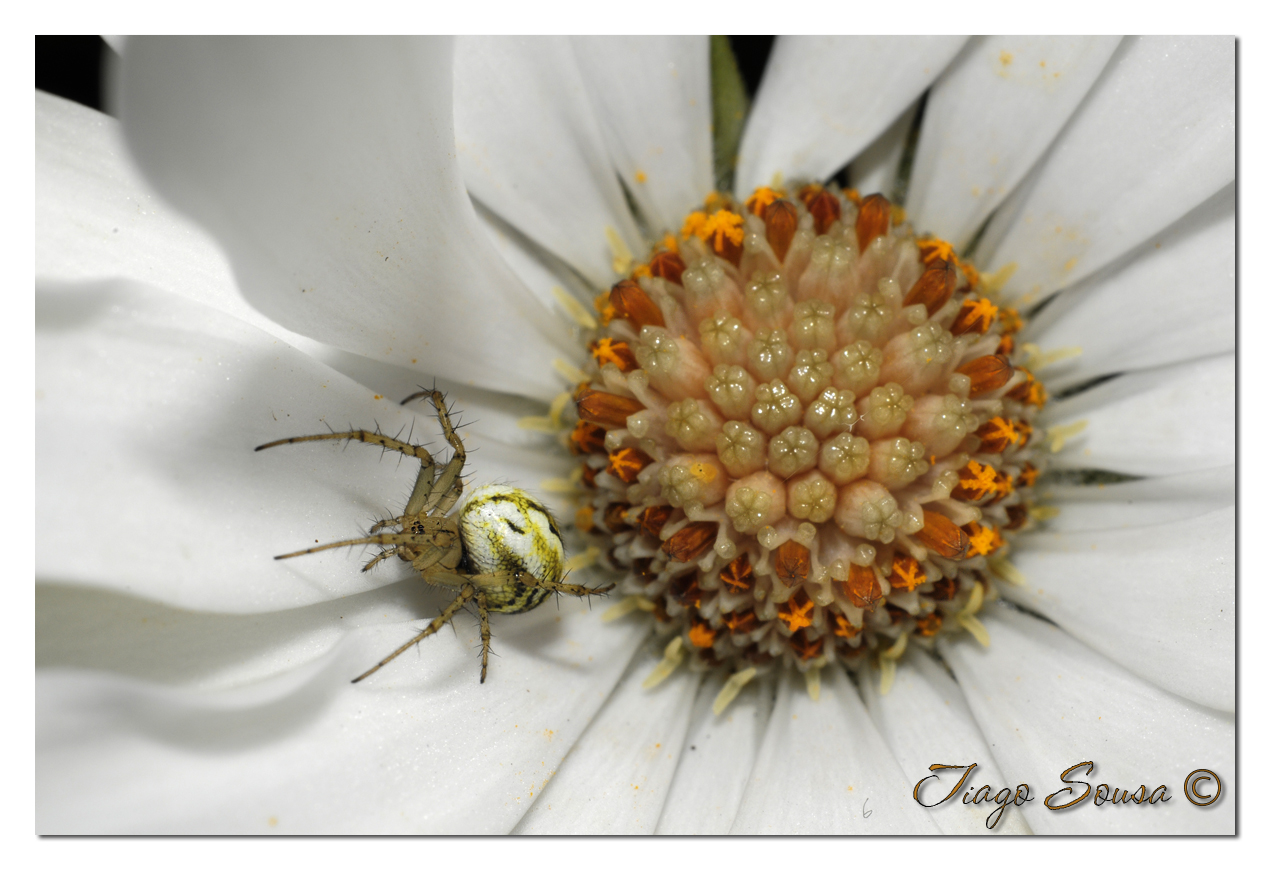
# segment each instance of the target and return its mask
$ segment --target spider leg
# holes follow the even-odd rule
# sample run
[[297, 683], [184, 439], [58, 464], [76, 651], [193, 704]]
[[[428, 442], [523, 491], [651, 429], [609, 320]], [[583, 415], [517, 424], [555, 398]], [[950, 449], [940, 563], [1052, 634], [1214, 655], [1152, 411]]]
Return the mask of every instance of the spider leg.
[[593, 588], [575, 584], [571, 584], [535, 579], [537, 586], [557, 592], [580, 597], [595, 594], [603, 594], [615, 588], [616, 583], [612, 582], [602, 587]]
[[400, 655], [419, 643], [425, 638], [435, 633], [452, 620], [459, 610], [477, 593], [476, 588], [471, 585], [465, 585], [456, 597], [437, 618], [432, 621], [426, 628], [405, 644], [400, 647], [369, 670], [354, 679], [351, 683], [357, 683], [374, 673]]
[[[434, 405], [444, 436], [453, 449], [453, 456], [437, 477], [431, 489], [430, 494], [419, 510], [428, 514], [446, 514], [452, 509], [462, 495], [463, 485], [461, 475], [466, 459], [466, 449], [461, 438], [452, 425], [444, 396], [439, 390], [419, 391], [406, 399], [403, 403], [426, 395]], [[409, 508], [414, 506], [414, 494]]]
[[486, 598], [484, 591], [478, 589], [475, 594], [476, 601], [478, 608], [480, 622], [482, 645], [482, 665], [480, 683], [485, 683], [490, 650], [491, 634], [489, 623], [489, 616]]
[[364, 573], [369, 571], [380, 562], [398, 553], [399, 548], [395, 546], [386, 549], [377, 555], [364, 565], [361, 570]]
[[381, 533], [360, 538], [340, 541], [321, 545], [294, 552], [275, 556], [276, 561], [336, 548], [367, 544], [394, 545], [429, 546], [433, 544], [433, 535], [429, 533]]

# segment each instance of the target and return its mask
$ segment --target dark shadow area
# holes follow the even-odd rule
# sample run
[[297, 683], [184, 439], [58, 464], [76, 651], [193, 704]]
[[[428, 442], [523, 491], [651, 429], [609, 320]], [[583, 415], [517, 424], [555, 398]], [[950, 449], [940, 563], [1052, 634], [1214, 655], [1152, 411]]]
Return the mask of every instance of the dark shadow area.
[[745, 85], [747, 93], [752, 99], [756, 93], [774, 42], [775, 36], [727, 36], [729, 42]]
[[35, 36], [35, 88], [74, 101], [102, 112], [102, 69], [106, 45], [99, 36]]

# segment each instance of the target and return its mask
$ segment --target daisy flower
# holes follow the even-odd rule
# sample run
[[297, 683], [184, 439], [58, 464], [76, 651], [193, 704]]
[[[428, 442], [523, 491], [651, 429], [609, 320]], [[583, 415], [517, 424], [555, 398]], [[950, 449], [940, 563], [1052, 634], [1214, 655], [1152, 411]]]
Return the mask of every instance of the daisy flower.
[[[993, 805], [912, 797], [933, 763], [975, 766], [966, 787], [1028, 788], [1033, 801], [1004, 810], [994, 833], [1224, 833], [1234, 831], [1234, 41], [1223, 38], [825, 38], [778, 39], [731, 164], [722, 146], [739, 113], [711, 96], [732, 73], [705, 38], [130, 41], [121, 70], [121, 122], [50, 96], [36, 95], [36, 809], [40, 833], [928, 833], [983, 832]], [[618, 567], [626, 595], [596, 605], [569, 597], [521, 615], [495, 616], [490, 680], [478, 685], [479, 623], [465, 617], [359, 685], [348, 680], [409, 638], [446, 600], [395, 559], [364, 575], [347, 549], [278, 562], [272, 554], [349, 535], [395, 507], [412, 475], [369, 450], [325, 445], [253, 454], [254, 445], [293, 435], [371, 425], [441, 444], [434, 421], [395, 402], [434, 380], [463, 419], [472, 482], [509, 482], [538, 494], [582, 535], [635, 523], [625, 503], [609, 522], [580, 475], [652, 504], [683, 484], [672, 525], [723, 507], [700, 558], [704, 585], [742, 550], [765, 560], [803, 527], [745, 520], [768, 495], [822, 523], [850, 499], [817, 507], [809, 489], [704, 495], [752, 473], [744, 449], [662, 464], [644, 480], [564, 451], [577, 379], [621, 378], [640, 408], [679, 420], [686, 445], [712, 420], [702, 380], [657, 365], [675, 335], [598, 295], [629, 275], [640, 294], [675, 255], [718, 293], [734, 267], [759, 282], [751, 253], [804, 244], [810, 271], [816, 243], [827, 257], [883, 257], [899, 294], [939, 263], [949, 289], [904, 308], [938, 340], [948, 292], [1000, 312], [979, 331], [1037, 372], [1051, 400], [1024, 412], [1045, 477], [1025, 480], [1030, 500], [941, 508], [966, 530], [1020, 507], [1008, 559], [958, 552], [984, 581], [966, 582], [903, 499], [913, 481], [937, 480], [942, 459], [879, 418], [861, 423], [872, 444], [904, 442], [876, 473], [902, 500], [867, 524], [859, 502], [839, 524], [843, 562], [812, 550], [830, 592], [804, 609], [843, 632], [788, 621], [749, 683], [738, 679], [745, 654], [668, 590], [678, 568], [632, 594], [639, 538], [615, 536], [578, 576], [596, 587]], [[1068, 778], [1132, 791], [1166, 785], [1171, 801], [1046, 809], [1063, 771], [1090, 760]], [[999, 382], [964, 371], [965, 426], [1033, 381], [1010, 367]], [[887, 608], [847, 608], [831, 594], [863, 564], [888, 586]], [[923, 540], [952, 585], [945, 600], [894, 573]], [[813, 446], [848, 432], [886, 397], [801, 420]], [[821, 488], [797, 438], [782, 449], [759, 417], [770, 465]], [[809, 338], [805, 404], [825, 400], [832, 355]], [[1223, 779], [1221, 800], [1202, 809], [1183, 797], [1183, 778], [1203, 767]], [[665, 395], [645, 402], [626, 365], [597, 366], [597, 338]], [[873, 191], [891, 196], [878, 233], [861, 232]], [[721, 308], [718, 330], [759, 334]], [[626, 413], [598, 438], [637, 428]], [[864, 637], [863, 666], [842, 668]], [[771, 396], [773, 422], [794, 406]], [[1005, 310], [1029, 316], [1016, 335]]]

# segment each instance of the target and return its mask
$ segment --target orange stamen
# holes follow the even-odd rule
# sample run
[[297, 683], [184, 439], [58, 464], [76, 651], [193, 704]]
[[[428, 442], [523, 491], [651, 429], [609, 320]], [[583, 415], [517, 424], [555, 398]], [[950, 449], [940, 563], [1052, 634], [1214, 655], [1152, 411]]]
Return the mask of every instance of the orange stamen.
[[938, 633], [943, 623], [943, 616], [938, 612], [934, 611], [930, 613], [915, 619], [915, 629], [918, 634], [923, 637], [932, 637]]
[[746, 610], [734, 612], [722, 615], [722, 620], [730, 632], [740, 634], [754, 629], [757, 623], [757, 617], [752, 609], [746, 609]]
[[1014, 370], [1008, 358], [1003, 355], [987, 355], [970, 361], [958, 367], [957, 373], [968, 375], [971, 379], [970, 398], [975, 398], [1003, 387], [1012, 377]]
[[585, 388], [575, 400], [579, 417], [584, 421], [597, 424], [608, 429], [624, 428], [628, 416], [641, 410], [645, 407], [636, 399], [596, 390]]
[[1009, 421], [999, 416], [994, 417], [977, 429], [976, 434], [981, 440], [980, 451], [987, 453], [1001, 453], [1008, 447], [1021, 442], [1021, 435], [1017, 428], [1018, 422]]
[[638, 330], [647, 325], [665, 327], [665, 320], [661, 309], [645, 292], [635, 280], [625, 279], [615, 284], [609, 294], [609, 300], [614, 310], [614, 317], [626, 319]]
[[777, 615], [787, 626], [792, 633], [811, 625], [813, 611], [815, 606], [805, 591], [801, 588], [789, 599], [777, 607]]
[[808, 210], [813, 215], [815, 232], [819, 235], [826, 233], [833, 224], [841, 218], [842, 208], [838, 196], [823, 188], [806, 202]]
[[604, 453], [604, 446], [605, 430], [596, 424], [580, 420], [570, 435], [570, 450], [575, 454]]
[[609, 454], [609, 463], [606, 471], [628, 484], [634, 483], [637, 479], [640, 472], [654, 460], [638, 448], [626, 447]]
[[639, 367], [638, 361], [627, 342], [617, 341], [609, 337], [604, 337], [591, 343], [589, 349], [598, 366], [602, 367], [607, 364], [613, 364], [623, 373], [630, 372]]
[[748, 211], [761, 219], [765, 219], [765, 210], [768, 205], [779, 199], [778, 193], [770, 187], [759, 187], [754, 192], [745, 202], [745, 206]]
[[716, 632], [707, 622], [694, 622], [691, 627], [689, 633], [689, 640], [696, 648], [708, 648], [712, 646], [715, 640]]
[[777, 577], [785, 584], [791, 587], [801, 583], [807, 578], [810, 571], [810, 552], [808, 548], [794, 540], [787, 540], [776, 549], [773, 569]]
[[788, 200], [778, 200], [768, 205], [763, 217], [765, 224], [766, 238], [778, 260], [783, 263], [797, 229], [798, 219], [797, 208]]
[[988, 331], [998, 310], [996, 306], [986, 298], [981, 297], [973, 300], [969, 299], [964, 300], [961, 307], [950, 328], [950, 332], [956, 335], [972, 332], [983, 334]]
[[720, 579], [731, 593], [739, 594], [750, 590], [753, 578], [753, 573], [748, 554], [744, 553], [737, 557], [721, 570]]
[[922, 304], [926, 307], [928, 315], [932, 315], [944, 306], [952, 296], [956, 286], [957, 276], [952, 263], [946, 260], [935, 260], [928, 267], [911, 288], [905, 297], [903, 304], [907, 306], [911, 305]]
[[712, 548], [719, 524], [713, 521], [697, 521], [688, 524], [665, 541], [661, 549], [672, 560], [678, 562], [693, 562], [699, 559]]
[[630, 526], [626, 519], [626, 513], [631, 509], [631, 505], [623, 502], [612, 502], [605, 508], [603, 518], [605, 527], [612, 533], [616, 533]]
[[914, 536], [921, 544], [948, 559], [962, 559], [966, 557], [969, 546], [969, 540], [967, 534], [947, 517], [930, 510], [924, 510], [924, 526]]
[[872, 194], [861, 201], [855, 227], [859, 249], [863, 254], [874, 239], [887, 233], [889, 229], [891, 217], [891, 207], [889, 201], [880, 194]]
[[969, 543], [968, 558], [982, 555], [987, 556], [997, 551], [1005, 543], [997, 527], [990, 525], [985, 526], [973, 521], [961, 528], [968, 534]]
[[669, 505], [653, 505], [646, 508], [641, 514], [639, 520], [639, 527], [641, 532], [654, 538], [660, 538], [660, 533], [674, 511], [673, 507]]
[[846, 581], [835, 582], [839, 589], [850, 602], [857, 607], [867, 610], [873, 608], [882, 596], [882, 589], [872, 568], [851, 564], [849, 568], [849, 575]]
[[812, 640], [808, 639], [806, 633], [801, 632], [796, 635], [791, 637], [790, 644], [795, 653], [804, 661], [814, 658], [820, 655], [824, 641], [823, 637]]
[[906, 555], [899, 554], [893, 559], [892, 570], [888, 578], [889, 583], [894, 588], [900, 588], [911, 591], [926, 582], [927, 577], [920, 564], [916, 559]]
[[855, 637], [862, 630], [855, 626], [844, 616], [840, 614], [835, 614], [835, 625], [832, 633], [836, 636], [848, 639]]

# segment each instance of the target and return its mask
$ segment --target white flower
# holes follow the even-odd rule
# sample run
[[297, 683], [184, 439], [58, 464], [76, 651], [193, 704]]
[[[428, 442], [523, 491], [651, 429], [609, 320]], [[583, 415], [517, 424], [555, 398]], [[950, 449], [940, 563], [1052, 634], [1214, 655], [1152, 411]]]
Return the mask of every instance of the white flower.
[[[552, 361], [581, 358], [550, 288], [612, 282], [606, 227], [641, 248], [618, 177], [656, 229], [673, 224], [711, 188], [708, 50], [704, 39], [460, 40], [405, 40], [146, 41], [130, 45], [123, 72], [124, 133], [150, 182], [219, 241], [229, 260], [135, 179], [113, 119], [37, 94], [36, 316], [37, 831], [42, 832], [980, 832], [991, 806], [920, 808], [910, 794], [931, 763], [980, 764], [968, 785], [1032, 786], [1033, 803], [1006, 812], [997, 832], [1229, 832], [1234, 831], [1234, 53], [1232, 39], [780, 39], [740, 149], [738, 191], [772, 176], [826, 177], [852, 160], [852, 182], [867, 190], [891, 185], [914, 101], [930, 86], [907, 203], [914, 224], [963, 245], [992, 214], [975, 259], [989, 269], [1018, 262], [1012, 284], [1031, 304], [1057, 293], [1026, 336], [1046, 349], [1080, 345], [1084, 354], [1045, 373], [1052, 392], [1116, 376], [1047, 408], [1046, 425], [1090, 422], [1056, 463], [1143, 477], [1097, 488], [1052, 487], [1063, 512], [1012, 556], [1027, 581], [983, 613], [992, 647], [961, 637], [938, 647], [953, 676], [920, 650], [907, 653], [888, 696], [828, 668], [816, 703], [793, 676], [749, 686], [722, 718], [708, 710], [722, 679], [681, 671], [652, 693], [639, 684], [656, 659], [640, 619], [608, 624], [578, 600], [496, 620], [491, 679], [479, 686], [475, 620], [459, 622], [363, 685], [348, 684], [442, 602], [399, 567], [360, 575], [355, 554], [334, 552], [279, 564], [269, 557], [312, 540], [336, 540], [396, 504], [410, 483], [408, 471], [356, 447], [252, 453], [255, 444], [332, 425], [432, 426], [394, 401], [435, 376], [465, 417], [473, 478], [531, 486], [570, 469], [548, 440], [515, 425], [561, 389]], [[1091, 784], [1169, 786], [1169, 804], [1049, 811], [1041, 805], [1066, 767], [1092, 759]], [[1205, 810], [1182, 797], [1183, 776], [1196, 767], [1218, 771], [1228, 794]]]

